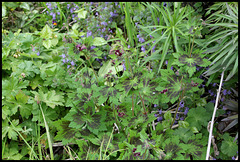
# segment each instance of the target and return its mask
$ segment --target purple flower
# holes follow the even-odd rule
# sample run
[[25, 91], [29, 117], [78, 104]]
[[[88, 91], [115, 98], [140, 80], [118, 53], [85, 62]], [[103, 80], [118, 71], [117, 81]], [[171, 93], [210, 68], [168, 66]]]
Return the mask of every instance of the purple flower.
[[158, 117], [157, 120], [158, 122], [162, 120], [163, 119], [162, 116]]
[[166, 66], [168, 64], [168, 60], [166, 60], [165, 62]]
[[60, 15], [60, 12], [57, 12], [57, 15]]
[[162, 114], [162, 109], [160, 109], [159, 112], [159, 114]]
[[176, 116], [176, 120], [179, 120], [179, 114], [177, 112]]
[[163, 4], [164, 7], [167, 7], [167, 5], [165, 1]]
[[104, 32], [106, 28], [104, 27], [102, 30], [102, 32]]
[[224, 105], [222, 109], [224, 110], [227, 110], [227, 107], [225, 106]]
[[233, 160], [237, 159], [233, 156], [232, 159]]
[[95, 14], [97, 17], [98, 13], [98, 12], [96, 12]]
[[228, 89], [227, 94], [230, 95], [231, 93], [230, 89], [229, 91]]
[[155, 51], [156, 46], [153, 46], [152, 50]]
[[200, 67], [196, 67], [196, 70], [199, 71], [200, 69]]
[[65, 54], [63, 54], [59, 57], [66, 58]]
[[184, 117], [182, 117], [179, 119], [183, 121], [184, 119]]
[[184, 113], [184, 115], [187, 115], [189, 109], [190, 108], [186, 107]]
[[159, 116], [157, 115], [159, 114], [154, 114], [155, 117]]
[[105, 25], [106, 27], [107, 23], [108, 22], [101, 22], [101, 25]]
[[133, 152], [132, 150], [133, 154], [137, 149], [138, 148], [133, 148]]
[[91, 50], [97, 47], [94, 46], [91, 46], [90, 48]]
[[171, 70], [173, 70], [173, 66], [171, 66]]
[[216, 85], [216, 83], [212, 83], [214, 84], [211, 86], [215, 87]]
[[224, 88], [223, 93], [224, 96], [227, 95], [227, 90], [225, 89]]
[[212, 100], [209, 102], [215, 103], [215, 99], [213, 100]]
[[111, 10], [110, 15], [113, 16], [113, 12]]
[[144, 52], [145, 52], [145, 50], [144, 46], [141, 46], [141, 51]]
[[62, 60], [64, 64], [66, 61], [64, 58], [63, 60]]
[[37, 53], [37, 56], [41, 55], [40, 54], [39, 50]]
[[144, 38], [140, 37], [139, 40], [139, 42], [143, 43], [145, 41]]
[[126, 68], [124, 63], [122, 64], [124, 71], [126, 71]]
[[56, 13], [54, 13], [52, 14], [53, 18], [52, 17], [53, 20], [56, 19]]
[[87, 37], [91, 36], [92, 34], [92, 32], [90, 31], [87, 32]]
[[157, 107], [157, 104], [154, 104], [154, 107]]
[[32, 49], [33, 53], [35, 50], [34, 46]]
[[221, 99], [222, 103], [225, 99], [223, 96]]
[[134, 153], [134, 157], [140, 156], [140, 152], [136, 152], [138, 153]]
[[174, 122], [174, 125], [178, 123], [178, 121], [176, 119]]
[[76, 64], [72, 61], [71, 60], [71, 65], [74, 66]]
[[67, 9], [71, 8], [70, 7], [70, 4], [67, 4]]
[[182, 109], [184, 106], [184, 102], [182, 100], [179, 105]]

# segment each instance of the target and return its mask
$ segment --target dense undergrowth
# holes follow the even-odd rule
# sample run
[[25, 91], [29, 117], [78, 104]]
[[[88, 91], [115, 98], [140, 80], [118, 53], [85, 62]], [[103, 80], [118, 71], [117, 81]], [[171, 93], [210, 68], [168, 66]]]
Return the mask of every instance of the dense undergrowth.
[[[64, 160], [68, 159], [77, 160], [91, 159], [146, 160], [188, 160], [211, 159], [229, 160], [238, 158], [238, 101], [238, 2], [217, 3], [203, 2], [186, 3], [174, 2], [47, 2], [2, 2], [2, 160], [20, 160], [39, 159]], [[207, 154], [209, 129], [215, 106], [217, 107], [212, 134], [211, 148]], [[224, 82], [220, 82], [221, 75], [224, 75]]]

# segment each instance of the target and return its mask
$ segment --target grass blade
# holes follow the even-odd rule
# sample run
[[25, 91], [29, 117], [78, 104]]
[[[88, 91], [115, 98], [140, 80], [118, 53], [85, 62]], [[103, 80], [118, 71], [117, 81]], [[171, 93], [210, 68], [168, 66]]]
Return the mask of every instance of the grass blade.
[[47, 135], [49, 147], [50, 152], [51, 160], [54, 160], [53, 152], [51, 140], [50, 136], [49, 129], [48, 125], [45, 119], [45, 116], [42, 109], [41, 104], [39, 104], [42, 114], [44, 121], [45, 126]]

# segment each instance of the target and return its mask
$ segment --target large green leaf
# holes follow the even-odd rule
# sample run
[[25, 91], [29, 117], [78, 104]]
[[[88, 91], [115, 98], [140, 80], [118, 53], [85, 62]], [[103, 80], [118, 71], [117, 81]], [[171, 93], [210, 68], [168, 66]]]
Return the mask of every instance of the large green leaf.
[[100, 37], [95, 37], [93, 40], [92, 45], [97, 46], [101, 46], [107, 44], [107, 42], [104, 38]]
[[28, 84], [29, 86], [29, 81], [25, 80], [19, 80], [15, 77], [11, 76], [8, 80], [6, 79], [2, 80], [2, 95], [7, 97], [11, 95], [15, 96], [18, 92], [20, 89], [27, 88]]
[[47, 39], [51, 38], [52, 34], [52, 31], [50, 27], [46, 24], [40, 33], [40, 36], [45, 39]]

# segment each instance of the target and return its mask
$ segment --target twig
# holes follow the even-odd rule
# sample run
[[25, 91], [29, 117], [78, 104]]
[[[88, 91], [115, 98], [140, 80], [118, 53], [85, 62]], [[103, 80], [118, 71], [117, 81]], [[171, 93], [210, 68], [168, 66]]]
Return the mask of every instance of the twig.
[[221, 75], [221, 79], [220, 84], [218, 91], [217, 96], [215, 103], [215, 105], [212, 117], [210, 129], [209, 134], [208, 144], [206, 156], [206, 160], [209, 160], [210, 148], [211, 146], [212, 134], [214, 122], [214, 120], [217, 108], [219, 97], [222, 85], [223, 78], [224, 74], [224, 70]]
[[153, 120], [152, 124], [154, 132], [155, 130], [155, 124]]

